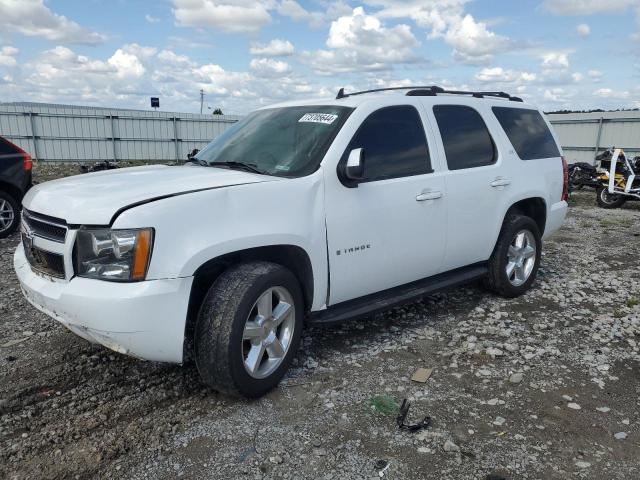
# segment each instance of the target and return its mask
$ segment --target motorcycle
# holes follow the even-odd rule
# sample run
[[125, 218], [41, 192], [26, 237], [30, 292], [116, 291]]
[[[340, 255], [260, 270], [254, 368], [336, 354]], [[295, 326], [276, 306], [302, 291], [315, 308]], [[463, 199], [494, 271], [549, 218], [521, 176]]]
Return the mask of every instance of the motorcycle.
[[613, 148], [604, 152], [596, 157], [599, 166], [597, 169], [599, 173], [597, 177], [598, 185], [596, 189], [597, 201], [598, 205], [603, 208], [610, 209], [617, 208], [623, 205], [626, 201], [633, 200], [640, 200], [640, 156], [637, 156], [632, 159], [628, 158], [622, 149], [617, 149]]
[[578, 162], [569, 165], [569, 187], [570, 191], [577, 190], [581, 190], [585, 187], [593, 188], [596, 189], [600, 184], [597, 178], [599, 174], [596, 167], [586, 162]]

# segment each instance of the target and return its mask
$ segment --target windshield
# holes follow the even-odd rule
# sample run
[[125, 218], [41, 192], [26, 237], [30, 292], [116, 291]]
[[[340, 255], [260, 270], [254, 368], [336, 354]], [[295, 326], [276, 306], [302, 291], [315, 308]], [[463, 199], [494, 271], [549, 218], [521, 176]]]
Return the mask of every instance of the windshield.
[[224, 168], [238, 168], [245, 164], [264, 174], [289, 177], [305, 176], [315, 171], [338, 131], [353, 109], [339, 106], [300, 106], [260, 110], [252, 113], [225, 131], [195, 156], [200, 164]]

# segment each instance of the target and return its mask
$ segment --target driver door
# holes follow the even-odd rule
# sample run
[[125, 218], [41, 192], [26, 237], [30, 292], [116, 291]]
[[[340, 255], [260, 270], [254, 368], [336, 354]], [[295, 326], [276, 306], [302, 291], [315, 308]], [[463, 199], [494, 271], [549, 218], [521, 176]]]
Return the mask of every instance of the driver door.
[[445, 184], [442, 172], [434, 170], [428, 141], [422, 112], [412, 105], [396, 105], [377, 109], [369, 114], [362, 122], [342, 156], [340, 163], [345, 163], [351, 149], [364, 149], [364, 178], [355, 185], [340, 179], [334, 170], [325, 170], [328, 255], [330, 270], [330, 292], [328, 304], [331, 305], [404, 284], [439, 273], [445, 250], [446, 220], [446, 205]]

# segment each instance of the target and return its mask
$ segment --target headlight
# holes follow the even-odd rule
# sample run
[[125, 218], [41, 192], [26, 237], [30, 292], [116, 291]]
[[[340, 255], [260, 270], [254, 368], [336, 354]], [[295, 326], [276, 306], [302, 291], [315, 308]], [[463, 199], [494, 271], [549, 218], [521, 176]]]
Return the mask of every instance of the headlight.
[[76, 243], [76, 269], [77, 275], [82, 277], [122, 282], [133, 281], [140, 281], [145, 279], [151, 255], [153, 240], [153, 229], [134, 229], [120, 230], [102, 229], [98, 230], [82, 229], [78, 231]]

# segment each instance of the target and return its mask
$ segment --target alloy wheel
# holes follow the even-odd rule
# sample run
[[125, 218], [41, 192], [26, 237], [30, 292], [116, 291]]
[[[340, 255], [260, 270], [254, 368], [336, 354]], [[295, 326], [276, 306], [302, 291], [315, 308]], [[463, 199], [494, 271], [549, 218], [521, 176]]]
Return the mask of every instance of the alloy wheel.
[[13, 222], [15, 217], [15, 213], [13, 208], [9, 201], [0, 198], [0, 232], [3, 232], [9, 229]]
[[536, 259], [536, 243], [534, 235], [528, 230], [520, 230], [514, 237], [509, 247], [507, 255], [508, 259], [507, 264], [505, 269], [507, 277], [512, 285], [517, 287], [522, 285], [527, 281], [531, 274], [535, 265]]
[[295, 309], [293, 297], [289, 291], [283, 287], [275, 286], [263, 292], [253, 306], [245, 324], [242, 341], [242, 347], [243, 363], [246, 371], [251, 377], [259, 379], [268, 377], [282, 364], [293, 338], [295, 326]]

